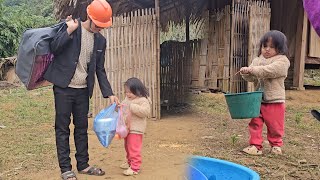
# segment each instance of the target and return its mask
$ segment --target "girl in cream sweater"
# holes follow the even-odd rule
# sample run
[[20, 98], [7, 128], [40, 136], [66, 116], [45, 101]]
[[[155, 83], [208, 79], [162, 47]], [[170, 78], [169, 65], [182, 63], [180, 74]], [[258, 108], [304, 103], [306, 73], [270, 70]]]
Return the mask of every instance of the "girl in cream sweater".
[[282, 32], [273, 30], [267, 33], [260, 39], [260, 48], [258, 57], [253, 60], [252, 64], [248, 67], [242, 67], [240, 70], [242, 77], [247, 81], [254, 82], [256, 89], [261, 89], [263, 92], [263, 98], [260, 111], [260, 116], [252, 119], [249, 125], [250, 138], [249, 143], [251, 145], [243, 149], [245, 153], [253, 155], [262, 155], [262, 144], [263, 140], [262, 137], [263, 125], [266, 124], [267, 128], [267, 138], [271, 147], [271, 153], [276, 154], [282, 154], [281, 146], [283, 145], [284, 126], [285, 116], [285, 87], [284, 82], [286, 78], [290, 64], [290, 62], [286, 56], [287, 50], [287, 42], [286, 37]]
[[144, 85], [139, 79], [135, 78], [130, 78], [125, 82], [125, 86], [126, 98], [121, 104], [127, 107], [130, 115], [125, 119], [129, 128], [129, 132], [128, 136], [127, 136], [124, 141], [125, 148], [127, 155], [126, 157], [128, 161], [120, 166], [123, 169], [127, 169], [122, 173], [127, 176], [136, 175], [139, 173], [142, 160], [141, 154], [142, 144], [143, 135], [145, 131], [147, 122], [146, 120], [149, 116], [151, 111], [151, 102], [149, 98], [149, 93]]

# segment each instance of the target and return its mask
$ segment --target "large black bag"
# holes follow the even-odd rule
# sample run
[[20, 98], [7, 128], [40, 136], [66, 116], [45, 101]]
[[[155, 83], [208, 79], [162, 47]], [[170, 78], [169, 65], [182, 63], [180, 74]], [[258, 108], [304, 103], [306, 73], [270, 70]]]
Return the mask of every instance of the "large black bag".
[[53, 55], [50, 50], [50, 43], [57, 32], [59, 32], [66, 23], [62, 22], [55, 25], [51, 27], [39, 28], [26, 30], [23, 34], [22, 39], [19, 46], [18, 54], [16, 66], [16, 73], [17, 75], [28, 90], [30, 90], [49, 85], [51, 84], [42, 77], [53, 59]]

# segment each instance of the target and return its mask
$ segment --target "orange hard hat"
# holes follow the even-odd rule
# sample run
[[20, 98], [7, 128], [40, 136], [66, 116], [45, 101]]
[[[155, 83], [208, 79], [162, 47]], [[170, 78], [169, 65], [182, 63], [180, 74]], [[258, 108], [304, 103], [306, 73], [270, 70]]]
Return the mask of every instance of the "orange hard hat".
[[104, 28], [110, 27], [112, 24], [112, 9], [109, 3], [105, 0], [95, 0], [88, 5], [87, 9], [87, 13], [89, 17], [93, 22], [96, 26]]

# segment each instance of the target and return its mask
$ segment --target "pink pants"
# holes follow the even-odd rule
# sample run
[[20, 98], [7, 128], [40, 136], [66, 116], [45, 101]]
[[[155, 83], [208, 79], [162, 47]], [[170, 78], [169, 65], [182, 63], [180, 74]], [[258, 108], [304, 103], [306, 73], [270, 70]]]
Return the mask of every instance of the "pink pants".
[[250, 145], [255, 145], [259, 150], [262, 149], [263, 137], [262, 139], [263, 124], [265, 123], [267, 127], [267, 138], [269, 142], [272, 147], [275, 146], [281, 147], [283, 145], [283, 141], [282, 138], [284, 134], [284, 130], [285, 110], [285, 104], [283, 103], [264, 103], [266, 104], [261, 104], [260, 115], [259, 117], [251, 119], [251, 121], [249, 124], [250, 139], [249, 141]]
[[141, 151], [142, 147], [142, 143], [143, 135], [141, 134], [133, 134], [129, 133], [127, 137], [124, 140], [125, 149], [127, 154], [127, 160], [132, 170], [137, 172], [141, 169], [140, 168], [142, 162]]

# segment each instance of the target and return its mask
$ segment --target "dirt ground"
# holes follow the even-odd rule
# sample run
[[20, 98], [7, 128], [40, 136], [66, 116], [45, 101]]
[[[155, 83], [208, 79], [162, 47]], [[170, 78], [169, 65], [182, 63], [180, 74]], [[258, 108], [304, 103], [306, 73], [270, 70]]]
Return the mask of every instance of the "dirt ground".
[[[145, 134], [143, 152], [143, 161], [142, 170], [138, 177], [124, 177], [122, 174], [122, 170], [118, 166], [123, 163], [125, 159], [125, 152], [123, 148], [123, 140], [114, 140], [108, 149], [102, 147], [98, 141], [96, 136], [92, 130], [89, 131], [89, 144], [90, 164], [98, 166], [107, 171], [107, 175], [102, 177], [98, 177], [79, 175], [79, 179], [90, 179], [94, 180], [111, 179], [121, 180], [132, 179], [146, 180], [155, 179], [163, 180], [168, 179], [168, 180], [175, 179], [183, 179], [184, 173], [184, 166], [186, 162], [186, 158], [195, 151], [198, 137], [193, 135], [198, 133], [202, 129], [197, 125], [201, 118], [191, 117], [182, 117], [178, 116], [172, 117], [158, 121], [149, 121], [147, 134]], [[30, 179], [59, 179], [59, 168], [45, 171], [26, 176], [23, 178]], [[72, 154], [74, 154], [74, 147], [72, 150]], [[71, 161], [75, 162], [74, 157]], [[72, 167], [75, 167], [74, 162]], [[90, 126], [92, 127], [92, 122]]]
[[[256, 171], [260, 174], [261, 179], [280, 179], [293, 180], [297, 179], [316, 180], [320, 179], [320, 122], [315, 121], [309, 113], [311, 109], [320, 109], [320, 91], [287, 91], [287, 105], [285, 134], [283, 151], [285, 155], [275, 156], [268, 153], [270, 149], [267, 141], [264, 142], [264, 155], [257, 157], [249, 156], [241, 153], [241, 149], [247, 145], [248, 139], [248, 132], [247, 127], [249, 120], [232, 120], [229, 116], [223, 94], [208, 94], [194, 95], [188, 111], [183, 108], [174, 108], [170, 114], [164, 115], [162, 119], [157, 121], [148, 121], [147, 133], [144, 139], [142, 172], [136, 177], [126, 177], [121, 174], [122, 170], [118, 167], [124, 160], [123, 141], [114, 140], [109, 148], [103, 148], [92, 130], [92, 119], [90, 119], [89, 138], [90, 164], [99, 166], [108, 172], [104, 177], [97, 177], [78, 175], [79, 179], [88, 180], [110, 179], [123, 180], [128, 179], [151, 180], [177, 180], [184, 179], [184, 167], [190, 155], [198, 155], [224, 159], [244, 165]], [[30, 158], [21, 166], [17, 163], [11, 164], [19, 157], [12, 157], [8, 160], [2, 160], [4, 166], [0, 169], [0, 179], [55, 179], [59, 179], [59, 171], [54, 144], [54, 134], [51, 121], [41, 124], [36, 127], [42, 131], [46, 144], [37, 156]], [[2, 134], [0, 128], [0, 135], [9, 141], [10, 132]], [[73, 157], [75, 152], [72, 138], [71, 137], [72, 149], [71, 156]], [[19, 146], [29, 145], [25, 142], [20, 141]], [[28, 158], [28, 152], [22, 152], [24, 158]], [[75, 161], [72, 157], [73, 167], [75, 167]], [[8, 151], [5, 156], [13, 154]], [[31, 154], [37, 154], [32, 150]], [[266, 137], [266, 131], [263, 136]]]

